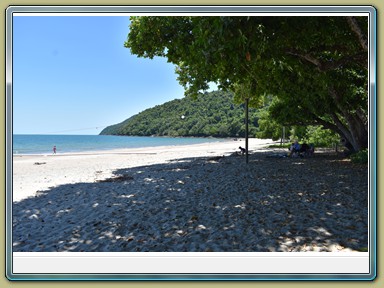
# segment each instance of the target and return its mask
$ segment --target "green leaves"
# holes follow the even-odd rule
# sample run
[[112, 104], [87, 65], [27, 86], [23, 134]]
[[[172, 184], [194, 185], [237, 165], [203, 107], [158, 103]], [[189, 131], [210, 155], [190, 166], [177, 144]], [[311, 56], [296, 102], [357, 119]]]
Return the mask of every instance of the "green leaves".
[[[176, 66], [179, 81], [185, 88], [185, 95], [197, 98], [208, 86], [208, 82], [217, 82], [221, 89], [236, 91], [239, 85], [252, 87], [248, 93], [252, 107], [257, 107], [261, 104], [260, 95], [274, 95], [278, 100], [270, 108], [270, 118], [279, 123], [291, 123], [296, 125], [321, 124], [328, 126], [343, 137], [356, 151], [365, 145], [368, 127], [365, 122], [368, 112], [367, 53], [366, 46], [368, 17], [316, 16], [297, 16], [195, 17], [161, 17], [131, 17], [131, 27], [125, 47], [130, 48], [131, 52], [141, 57], [163, 56]], [[244, 97], [236, 93], [235, 101], [241, 101]]]
[[[100, 134], [107, 135], [155, 136], [195, 136], [206, 137], [210, 136], [217, 137], [243, 137], [245, 133], [244, 126], [244, 105], [238, 105], [233, 103], [233, 93], [217, 92], [206, 93], [202, 96], [195, 99], [188, 97], [171, 101], [146, 110], [140, 113], [135, 115], [119, 124], [110, 126], [104, 129]], [[258, 123], [255, 109], [250, 109], [250, 125], [251, 135], [255, 136]]]

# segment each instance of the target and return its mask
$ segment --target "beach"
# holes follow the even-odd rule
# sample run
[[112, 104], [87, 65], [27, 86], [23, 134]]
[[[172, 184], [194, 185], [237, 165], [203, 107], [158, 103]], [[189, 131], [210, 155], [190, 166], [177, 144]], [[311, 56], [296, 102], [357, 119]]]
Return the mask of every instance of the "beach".
[[[47, 154], [35, 155], [13, 155], [13, 201], [19, 201], [28, 197], [34, 196], [40, 191], [44, 191], [50, 188], [66, 184], [95, 182], [113, 176], [113, 170], [146, 165], [166, 163], [171, 160], [180, 158], [229, 155], [238, 151], [239, 146], [245, 147], [245, 143], [244, 139], [236, 141], [229, 139], [228, 141], [222, 142], [210, 142], [201, 144], [168, 146], [122, 149], [117, 149], [101, 151], [70, 153]], [[253, 139], [249, 140], [250, 149], [257, 149], [273, 143], [271, 140]]]
[[357, 165], [335, 154], [318, 151], [312, 158], [286, 158], [287, 150], [265, 148], [272, 140], [249, 139], [249, 163], [245, 164], [245, 156], [240, 155], [238, 146], [245, 146], [244, 140], [179, 146], [170, 146], [49, 155], [13, 155], [13, 252], [31, 251], [38, 252], [64, 251], [111, 252], [300, 252], [337, 252], [368, 251], [368, 170], [366, 165]]

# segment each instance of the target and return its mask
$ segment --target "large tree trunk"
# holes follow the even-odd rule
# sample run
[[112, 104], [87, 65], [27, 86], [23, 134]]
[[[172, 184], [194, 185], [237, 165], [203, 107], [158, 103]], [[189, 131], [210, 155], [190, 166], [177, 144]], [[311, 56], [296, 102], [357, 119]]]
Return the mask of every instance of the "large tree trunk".
[[343, 143], [346, 148], [352, 153], [360, 151], [360, 150], [368, 148], [368, 133], [364, 125], [351, 116], [348, 116], [346, 120], [348, 128], [342, 124], [340, 120], [336, 117], [333, 117], [334, 122], [335, 120], [336, 125], [339, 129], [338, 134], [344, 139]]
[[366, 117], [363, 117], [363, 112], [361, 109], [357, 112], [349, 112], [353, 109], [348, 109], [349, 107], [340, 103], [341, 96], [335, 89], [331, 88], [329, 92], [337, 107], [341, 114], [345, 124], [337, 117], [336, 113], [333, 113], [332, 118], [337, 126], [340, 130], [342, 134], [338, 133], [345, 139], [345, 144], [347, 148], [352, 152], [357, 152], [363, 149], [368, 148], [368, 128], [367, 124]]

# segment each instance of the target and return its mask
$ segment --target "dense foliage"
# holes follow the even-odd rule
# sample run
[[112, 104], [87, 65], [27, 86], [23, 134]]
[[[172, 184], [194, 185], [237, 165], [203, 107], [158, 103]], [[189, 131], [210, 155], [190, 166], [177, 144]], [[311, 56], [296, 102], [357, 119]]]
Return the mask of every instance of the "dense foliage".
[[[147, 136], [194, 136], [205, 137], [209, 136], [216, 137], [244, 137], [245, 132], [244, 117], [244, 104], [234, 104], [233, 94], [225, 92], [216, 91], [204, 94], [196, 99], [189, 97], [173, 100], [143, 111], [118, 124], [110, 126], [104, 129], [100, 134], [107, 135], [124, 135]], [[254, 109], [250, 109], [249, 116], [249, 129], [251, 137], [255, 137], [257, 129], [257, 111]]]
[[350, 157], [352, 161], [352, 162], [360, 164], [367, 164], [369, 156], [368, 149], [365, 149], [351, 155]]
[[263, 125], [270, 125], [270, 131], [276, 123], [281, 126], [301, 126], [316, 125], [328, 128], [345, 140], [345, 146], [352, 151], [358, 151], [368, 147], [368, 17], [337, 16], [315, 17], [308, 16], [298, 17], [293, 16], [217, 17], [173, 17], [131, 17], [131, 26], [125, 46], [140, 57], [152, 58], [156, 56], [166, 57], [168, 61], [176, 65], [179, 81], [185, 87], [186, 95], [196, 96], [208, 87], [209, 82], [217, 82], [221, 89], [236, 91], [236, 87], [247, 87], [250, 104], [257, 108], [261, 104], [260, 97], [267, 94], [273, 95], [274, 99], [268, 107], [267, 120]]

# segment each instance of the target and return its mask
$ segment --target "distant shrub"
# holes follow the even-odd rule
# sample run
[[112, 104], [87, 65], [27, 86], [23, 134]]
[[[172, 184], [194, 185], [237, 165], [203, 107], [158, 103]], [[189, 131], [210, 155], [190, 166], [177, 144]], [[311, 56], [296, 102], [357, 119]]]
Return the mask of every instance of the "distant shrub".
[[289, 149], [291, 145], [291, 143], [287, 143], [283, 144], [277, 144], [269, 145], [268, 148], [284, 148]]
[[368, 149], [365, 149], [351, 155], [350, 157], [353, 163], [365, 164], [368, 163]]
[[334, 144], [340, 142], [340, 136], [336, 134], [332, 131], [328, 129], [324, 129], [323, 126], [319, 125], [321, 126], [308, 126], [306, 129], [306, 134], [303, 140], [308, 143], [312, 143], [317, 147], [330, 147]]
[[369, 251], [368, 247], [363, 247], [356, 249], [361, 252], [369, 252]]

